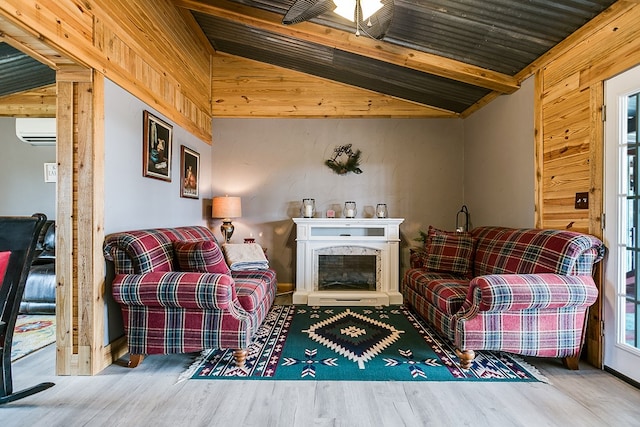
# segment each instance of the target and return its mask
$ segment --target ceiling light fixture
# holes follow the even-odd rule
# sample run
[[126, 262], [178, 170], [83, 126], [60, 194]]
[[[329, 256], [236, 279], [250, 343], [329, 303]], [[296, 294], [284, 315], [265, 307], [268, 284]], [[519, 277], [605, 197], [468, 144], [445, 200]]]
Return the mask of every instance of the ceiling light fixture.
[[323, 21], [322, 25], [336, 26], [335, 28], [344, 29], [344, 23], [334, 17], [337, 15], [356, 24], [356, 36], [362, 34], [375, 39], [382, 39], [390, 25], [393, 18], [394, 0], [293, 0], [294, 2], [283, 17], [282, 24], [291, 25], [313, 20], [319, 18]]
[[356, 23], [356, 36], [360, 36], [360, 21], [368, 20], [367, 26], [372, 26], [370, 18], [374, 14], [384, 6], [380, 0], [332, 0], [336, 7], [333, 12], [344, 18]]

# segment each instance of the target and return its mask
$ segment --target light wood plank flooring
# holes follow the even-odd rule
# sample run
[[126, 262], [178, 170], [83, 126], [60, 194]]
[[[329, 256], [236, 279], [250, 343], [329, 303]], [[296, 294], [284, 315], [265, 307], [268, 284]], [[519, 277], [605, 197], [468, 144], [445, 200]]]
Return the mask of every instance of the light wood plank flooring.
[[0, 425], [4, 427], [21, 426], [291, 426], [630, 426], [640, 426], [640, 391], [606, 372], [581, 364], [580, 371], [568, 371], [556, 360], [526, 359], [550, 379], [551, 384], [537, 383], [359, 382], [189, 380], [178, 382], [179, 375], [191, 364], [194, 354], [148, 356], [136, 370], [114, 364], [94, 377], [56, 376], [54, 365], [55, 349], [54, 345], [14, 362], [14, 389], [19, 390], [43, 381], [56, 382], [54, 387], [38, 394], [0, 407]]

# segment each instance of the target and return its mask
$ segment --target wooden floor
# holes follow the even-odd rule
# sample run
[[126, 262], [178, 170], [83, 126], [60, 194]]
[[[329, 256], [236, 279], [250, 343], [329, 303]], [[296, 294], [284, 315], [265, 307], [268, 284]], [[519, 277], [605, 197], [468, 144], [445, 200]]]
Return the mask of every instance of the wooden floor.
[[55, 347], [51, 345], [14, 363], [14, 389], [19, 390], [46, 380], [56, 383], [54, 387], [40, 393], [0, 407], [0, 425], [4, 427], [19, 426], [253, 426], [557, 426], [640, 426], [640, 390], [607, 373], [582, 364], [580, 371], [568, 371], [556, 360], [526, 359], [548, 376], [550, 383], [353, 382], [194, 380], [178, 381], [180, 375], [192, 362], [194, 354], [148, 356], [136, 370], [114, 364], [94, 377], [56, 376], [54, 367]]

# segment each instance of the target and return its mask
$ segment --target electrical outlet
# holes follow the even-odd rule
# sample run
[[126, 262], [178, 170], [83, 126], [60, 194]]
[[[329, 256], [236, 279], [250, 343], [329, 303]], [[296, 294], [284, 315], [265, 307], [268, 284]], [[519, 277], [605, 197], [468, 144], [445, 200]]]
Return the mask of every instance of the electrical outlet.
[[587, 192], [577, 192], [575, 196], [575, 209], [589, 209], [589, 193]]

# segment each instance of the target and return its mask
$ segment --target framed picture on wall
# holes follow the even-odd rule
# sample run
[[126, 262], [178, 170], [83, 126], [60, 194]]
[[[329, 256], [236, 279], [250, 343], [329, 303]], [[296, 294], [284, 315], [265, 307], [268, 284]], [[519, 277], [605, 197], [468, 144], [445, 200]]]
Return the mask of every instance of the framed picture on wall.
[[143, 113], [143, 176], [159, 179], [170, 182], [171, 178], [172, 129], [171, 125], [154, 116], [149, 112], [145, 110]]
[[182, 197], [199, 199], [199, 172], [200, 154], [182, 145], [181, 148], [180, 164], [181, 170], [181, 191], [180, 196]]

